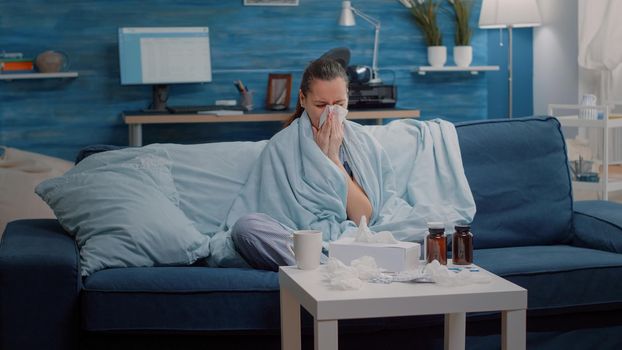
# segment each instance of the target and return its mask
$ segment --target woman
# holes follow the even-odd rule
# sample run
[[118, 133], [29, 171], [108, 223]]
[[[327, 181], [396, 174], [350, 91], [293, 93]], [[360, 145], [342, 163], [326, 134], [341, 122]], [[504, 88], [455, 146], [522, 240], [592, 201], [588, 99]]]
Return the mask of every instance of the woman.
[[[459, 222], [471, 222], [475, 213], [475, 204], [463, 169], [455, 127], [451, 123], [440, 120], [427, 121], [403, 120], [391, 123], [372, 136], [370, 129], [348, 120], [341, 122], [338, 115], [329, 112], [325, 123], [320, 122], [327, 111], [343, 109], [347, 106], [347, 76], [343, 68], [335, 60], [322, 58], [311, 63], [304, 72], [299, 93], [299, 105], [288, 126], [272, 137], [255, 162], [243, 187], [233, 202], [223, 225], [223, 234], [213, 236], [210, 242], [213, 266], [235, 266], [242, 258], [254, 268], [276, 270], [279, 266], [296, 264], [290, 247], [292, 230], [309, 229], [322, 231], [323, 242], [333, 241], [352, 233], [363, 216], [367, 216], [370, 230], [377, 232], [390, 231], [397, 240], [421, 242], [427, 234], [427, 221], [443, 221], [448, 228]], [[409, 157], [397, 157], [394, 164], [380, 143], [379, 138], [395, 149], [406, 149]], [[396, 166], [400, 167], [399, 174], [394, 170]]]
[[[353, 175], [343, 148], [344, 126], [338, 117], [331, 111], [324, 123], [320, 125], [321, 116], [328, 106], [336, 105], [347, 109], [348, 101], [348, 78], [344, 69], [336, 60], [329, 58], [321, 58], [310, 63], [303, 73], [296, 110], [286, 124], [287, 128], [297, 119], [305, 115], [310, 119], [314, 142], [321, 151], [341, 172], [347, 183], [346, 211], [348, 219], [358, 225], [362, 215], [370, 219], [373, 209], [370, 200]], [[238, 252], [252, 267], [260, 269], [278, 270], [278, 266], [296, 264], [290, 247], [291, 243], [291, 230], [266, 214], [255, 213], [243, 216], [237, 220], [231, 231], [232, 239]]]

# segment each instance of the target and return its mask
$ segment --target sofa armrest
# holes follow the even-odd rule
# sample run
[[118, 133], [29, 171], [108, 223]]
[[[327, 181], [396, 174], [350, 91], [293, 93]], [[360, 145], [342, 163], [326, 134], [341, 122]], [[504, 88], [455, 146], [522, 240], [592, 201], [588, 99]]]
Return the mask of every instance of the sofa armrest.
[[574, 234], [572, 240], [573, 245], [618, 253], [622, 253], [622, 204], [612, 202], [597, 200], [591, 201], [579, 201], [574, 203], [574, 213], [573, 218]]
[[65, 232], [56, 220], [50, 219], [12, 221], [8, 224], [0, 242], [0, 348], [5, 350], [22, 349], [74, 349], [78, 346], [79, 324], [79, 294], [81, 287], [81, 279], [79, 267], [79, 254], [74, 239]]

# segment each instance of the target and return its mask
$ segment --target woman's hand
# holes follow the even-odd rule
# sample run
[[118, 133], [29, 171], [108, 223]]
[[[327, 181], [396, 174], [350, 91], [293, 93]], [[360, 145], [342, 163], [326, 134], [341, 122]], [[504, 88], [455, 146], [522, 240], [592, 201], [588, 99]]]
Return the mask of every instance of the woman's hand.
[[319, 129], [312, 125], [312, 128], [314, 139], [323, 153], [333, 161], [339, 162], [339, 148], [343, 140], [343, 127], [335, 119], [332, 112], [330, 112], [323, 125], [320, 126]]
[[342, 144], [344, 136], [343, 125], [340, 120], [331, 114], [330, 119], [330, 123], [329, 125], [331, 130], [329, 142], [327, 155], [331, 160], [337, 164], [340, 164], [340, 158], [339, 156], [340, 152], [340, 148]]
[[314, 139], [324, 154], [340, 168], [347, 180], [347, 184], [348, 188], [347, 192], [346, 209], [347, 217], [358, 225], [362, 216], [366, 216], [368, 218], [372, 218], [372, 206], [366, 194], [359, 184], [354, 179], [350, 177], [339, 158], [340, 147], [343, 141], [344, 135], [344, 128], [342, 123], [330, 113], [325, 122], [319, 129], [312, 125]]

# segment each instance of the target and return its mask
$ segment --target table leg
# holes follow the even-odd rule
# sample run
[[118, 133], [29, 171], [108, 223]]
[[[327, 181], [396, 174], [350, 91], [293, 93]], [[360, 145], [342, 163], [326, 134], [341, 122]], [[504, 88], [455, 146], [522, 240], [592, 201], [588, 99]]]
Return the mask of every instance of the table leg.
[[465, 350], [466, 324], [466, 313], [451, 313], [449, 314], [445, 314], [444, 327], [444, 350]]
[[281, 328], [281, 347], [283, 350], [288, 349], [297, 350], [301, 350], [301, 333], [300, 310], [300, 305], [290, 291], [285, 288], [281, 288], [280, 293]]
[[502, 311], [502, 350], [522, 350], [526, 349], [526, 310], [521, 310]]
[[315, 350], [338, 350], [338, 320], [318, 321], [316, 320], [314, 324], [314, 335], [315, 337], [314, 342], [315, 346]]
[[142, 124], [130, 124], [128, 125], [129, 133], [129, 146], [135, 147], [139, 147], [142, 146]]

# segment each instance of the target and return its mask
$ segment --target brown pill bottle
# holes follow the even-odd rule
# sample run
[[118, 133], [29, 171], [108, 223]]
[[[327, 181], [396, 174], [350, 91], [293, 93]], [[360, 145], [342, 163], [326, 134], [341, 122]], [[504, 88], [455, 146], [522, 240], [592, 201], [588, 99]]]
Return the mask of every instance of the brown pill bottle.
[[440, 264], [447, 265], [447, 243], [445, 234], [444, 225], [442, 222], [428, 222], [428, 229], [429, 233], [426, 237], [426, 260], [428, 264], [434, 260], [438, 260]]
[[473, 263], [473, 235], [470, 230], [470, 224], [460, 224], [455, 226], [455, 231], [452, 237], [452, 260], [453, 264], [458, 265], [468, 265]]

